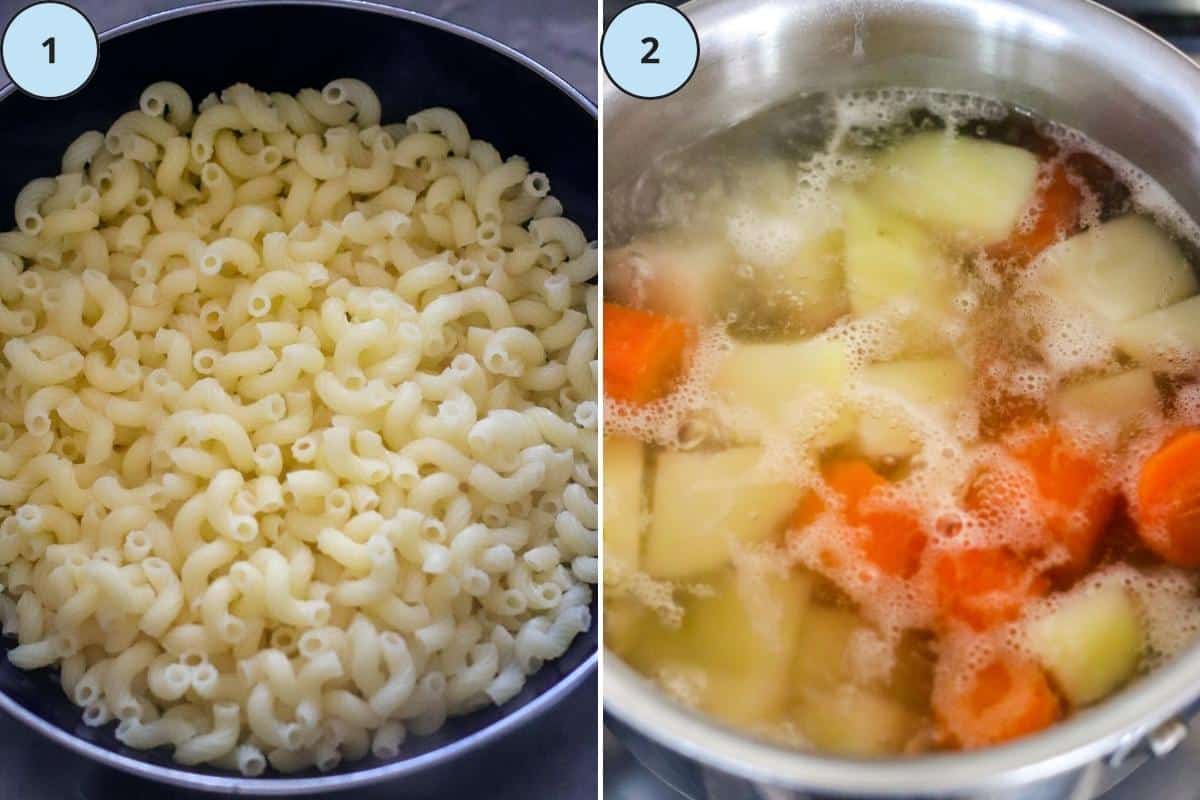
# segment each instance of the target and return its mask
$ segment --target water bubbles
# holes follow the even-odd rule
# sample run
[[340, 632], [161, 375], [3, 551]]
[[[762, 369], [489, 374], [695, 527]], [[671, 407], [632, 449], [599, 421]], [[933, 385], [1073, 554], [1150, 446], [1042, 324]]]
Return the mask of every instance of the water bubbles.
[[709, 387], [712, 376], [722, 357], [734, 347], [725, 331], [716, 325], [702, 330], [692, 353], [690, 365], [677, 386], [667, 396], [646, 404], [625, 403], [605, 398], [605, 431], [609, 434], [623, 435], [661, 446], [678, 448], [680, 431], [687, 430], [684, 424], [688, 417], [701, 410], [713, 407], [715, 400]]
[[[882, 499], [919, 510], [930, 550], [1004, 547], [1025, 553], [1040, 570], [1064, 563], [1067, 548], [1047, 546], [1045, 504], [1032, 471], [1010, 455], [1045, 427], [1035, 427], [1000, 444], [988, 416], [995, 411], [1009, 426], [1018, 413], [1043, 422], [1052, 416], [1056, 392], [1082, 376], [1103, 375], [1121, 368], [1109, 329], [1083, 307], [1042, 288], [1046, 258], [1014, 275], [1012, 264], [986, 253], [967, 253], [963, 243], [945, 236], [939, 244], [961, 261], [963, 275], [945, 322], [937, 324], [936, 356], [953, 355], [972, 367], [974, 382], [971, 406], [935, 424], [906, 426], [917, 447], [912, 457], [891, 456], [874, 466], [895, 480]], [[747, 283], [792, 263], [815, 238], [842, 226], [841, 192], [871, 175], [873, 152], [916, 130], [935, 129], [987, 137], [1014, 111], [1003, 103], [969, 95], [887, 88], [827, 97], [829, 113], [812, 115], [813, 131], [827, 131], [822, 148], [784, 154], [754, 138], [744, 151], [710, 150], [709, 185], [695, 185], [660, 207], [655, 226], [723, 236], [737, 260], [728, 273]], [[820, 429], [818, 408], [804, 421], [770, 426], [750, 417], [734, 397], [715, 397], [708, 379], [735, 344], [721, 324], [702, 330], [690, 372], [670, 396], [645, 406], [606, 404], [606, 429], [668, 448], [681, 447], [680, 431], [694, 433], [700, 417], [732, 442], [763, 444], [763, 470], [816, 492], [826, 510], [808, 525], [785, 536], [786, 560], [830, 577], [850, 598], [873, 629], [855, 641], [852, 658], [863, 675], [885, 663], [903, 631], [935, 627], [936, 607], [929, 558], [908, 581], [884, 574], [863, 559], [863, 530], [846, 523], [842, 501], [817, 479], [820, 452], [801, 428]], [[1147, 625], [1148, 665], [1160, 663], [1200, 634], [1200, 597], [1195, 576], [1179, 570], [1109, 565], [1088, 580], [1118, 580], [1136, 595]], [[848, 374], [837, 395], [854, 414], [877, 407], [881, 399], [862, 386], [862, 370], [877, 362], [916, 357], [905, 350], [905, 323], [919, 308], [900, 304], [871, 316], [843, 316], [822, 334], [844, 345]], [[1053, 142], [1058, 153], [1038, 175], [1043, 188], [1072, 154], [1091, 154], [1110, 166], [1131, 192], [1133, 206], [1180, 236], [1200, 243], [1200, 231], [1163, 189], [1121, 157], [1072, 130], [1038, 120], [1036, 131]], [[1026, 652], [1020, 621], [983, 635], [960, 631], [946, 637], [944, 651], [956, 654], [938, 669], [958, 669], [964, 677], [1003, 650]], [[1121, 458], [1103, 458], [1103, 483], [1134, 503], [1138, 469], [1168, 433], [1148, 424], [1140, 434], [1123, 440]], [[1083, 450], [1112, 453], [1116, 435], [1101, 426], [1074, 426], [1055, 419], [1066, 439]], [[1200, 387], [1187, 385], [1176, 392], [1172, 425], [1200, 425]], [[668, 587], [646, 579], [637, 585], [645, 603], [677, 623], [680, 612]], [[1095, 226], [1110, 210], [1085, 181], [1067, 173], [1082, 195], [1081, 226]], [[1017, 223], [1020, 232], [1034, 232], [1044, 208], [1033, 202]], [[1019, 345], [993, 358], [981, 344], [990, 336]], [[1084, 513], [1063, 512], [1066, 526], [1085, 524]], [[1044, 613], [1059, 601], [1053, 597], [1040, 602], [1032, 613]], [[793, 113], [783, 108], [754, 123], [766, 131], [773, 115]], [[687, 693], [690, 678], [674, 676], [679, 692]], [[855, 452], [854, 434], [836, 444]], [[804, 299], [810, 287], [801, 286], [788, 297]], [[792, 132], [802, 131], [801, 119], [792, 116]]]

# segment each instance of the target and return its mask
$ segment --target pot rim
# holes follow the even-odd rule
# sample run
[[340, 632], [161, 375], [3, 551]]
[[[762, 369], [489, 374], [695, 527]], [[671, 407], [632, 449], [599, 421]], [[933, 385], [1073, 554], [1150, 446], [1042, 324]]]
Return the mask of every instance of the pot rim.
[[[1057, 776], [1113, 755], [1129, 756], [1154, 729], [1173, 716], [1186, 720], [1195, 711], [1200, 689], [1200, 645], [1198, 641], [1167, 663], [1097, 706], [1084, 710], [1042, 732], [1003, 745], [972, 751], [874, 759], [821, 755], [757, 739], [676, 702], [610, 651], [605, 649], [603, 683], [604, 710], [638, 734], [693, 761], [766, 786], [817, 791], [846, 797], [940, 795], [1011, 789]], [[1093, 0], [997, 0], [996, 5], [1012, 6], [1056, 20], [1066, 8], [1073, 14], [1091, 14], [1094, 23], [1121, 30], [1126, 42], [1157, 51], [1160, 60], [1188, 84], [1193, 97], [1200, 96], [1200, 65], [1164, 38]], [[693, 20], [710, 9], [727, 5], [729, 0], [691, 0], [681, 7]], [[606, 78], [602, 92], [607, 115], [611, 103], [640, 102], [623, 96]], [[703, 37], [703, 22], [696, 23]]]
[[[176, 767], [164, 767], [121, 754], [79, 738], [36, 715], [0, 690], [0, 708], [42, 735], [91, 760], [140, 777], [180, 787], [208, 792], [264, 796], [291, 796], [361, 787], [417, 773], [429, 767], [449, 762], [530, 722], [557, 704], [597, 670], [599, 652], [593, 652], [562, 679], [524, 705], [482, 729], [430, 752], [368, 769], [308, 778], [250, 778], [238, 775], [211, 775]], [[268, 6], [316, 6], [387, 15], [459, 36], [508, 58], [558, 89], [589, 115], [598, 118], [598, 107], [569, 82], [526, 54], [470, 28], [428, 15], [367, 0], [210, 0], [153, 13], [102, 31], [98, 37], [101, 44], [119, 36], [168, 21], [199, 14], [240, 8]], [[0, 87], [0, 101], [18, 90], [11, 81]]]

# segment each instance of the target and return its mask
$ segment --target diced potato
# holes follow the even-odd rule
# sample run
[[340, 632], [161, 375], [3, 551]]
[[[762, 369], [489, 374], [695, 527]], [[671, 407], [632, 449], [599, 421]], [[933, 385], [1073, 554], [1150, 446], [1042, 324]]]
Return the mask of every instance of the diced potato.
[[752, 410], [767, 426], [786, 421], [819, 427], [813, 440], [816, 447], [827, 447], [846, 439], [853, 432], [853, 419], [845, 405], [842, 391], [849, 374], [847, 347], [840, 341], [823, 337], [816, 337], [800, 342], [760, 344], [738, 344], [724, 357], [710, 385], [732, 407]]
[[794, 655], [802, 617], [806, 612], [811, 585], [811, 575], [799, 569], [779, 570], [765, 569], [759, 572], [738, 574], [729, 569], [711, 583], [712, 595], [692, 597], [685, 603], [683, 624], [680, 633], [694, 659], [703, 663], [705, 667], [732, 673], [745, 673], [754, 669], [757, 664], [767, 662], [774, 670], [786, 670]]
[[863, 369], [863, 381], [876, 387], [897, 393], [914, 404], [937, 408], [962, 402], [969, 390], [970, 374], [968, 369], [956, 358], [931, 358], [872, 364]]
[[778, 282], [798, 303], [810, 331], [818, 331], [843, 315], [849, 310], [843, 266], [843, 236], [839, 229], [810, 240], [791, 255], [778, 271]]
[[1116, 327], [1115, 338], [1119, 348], [1145, 366], [1171, 371], [1179, 371], [1193, 367], [1200, 362], [1200, 294], [1168, 307], [1122, 323]]
[[707, 681], [700, 705], [706, 712], [734, 726], [749, 726], [773, 721], [780, 716], [786, 704], [785, 676], [764, 665], [745, 673], [729, 673], [713, 670], [706, 674]]
[[603, 531], [603, 543], [607, 577], [637, 571], [639, 564], [640, 534], [644, 516], [643, 497], [644, 456], [642, 443], [632, 438], [617, 436], [606, 436], [604, 442], [604, 497], [605, 509]]
[[604, 601], [604, 620], [603, 631], [605, 645], [616, 652], [623, 655], [637, 645], [645, 628], [651, 611], [635, 598], [627, 596], [614, 596], [612, 592], [606, 589]]
[[647, 635], [629, 659], [634, 665], [651, 675], [665, 671], [698, 672], [704, 677], [696, 701], [700, 707], [726, 721], [742, 725], [765, 721], [781, 713], [786, 703], [788, 687], [787, 675], [807, 604], [810, 580], [807, 574], [794, 570], [785, 575], [771, 572], [738, 580], [731, 569], [725, 571], [709, 584], [713, 595], [686, 600], [682, 627], [673, 630], [655, 622], [654, 635]]
[[[869, 366], [863, 371], [862, 382], [869, 387], [887, 391], [898, 397], [901, 403], [912, 406], [921, 414], [945, 426], [951, 422], [955, 413], [967, 402], [970, 389], [970, 372], [962, 363], [953, 358], [928, 359], [900, 361]], [[860, 414], [858, 435], [861, 448], [868, 458], [907, 457], [919, 449], [918, 427], [907, 409], [898, 404], [879, 404]]]
[[807, 610], [799, 631], [792, 674], [795, 687], [800, 690], [833, 688], [849, 680], [850, 676], [847, 652], [852, 635], [864, 625], [851, 611], [814, 605]]
[[1114, 324], [1076, 302], [1052, 293], [1025, 298], [1022, 303], [1027, 333], [1039, 332], [1034, 343], [1051, 372], [1066, 375], [1092, 370], [1112, 368], [1115, 357]]
[[1027, 643], [1073, 705], [1082, 706], [1104, 698], [1131, 678], [1137, 669], [1144, 648], [1144, 631], [1138, 608], [1128, 590], [1114, 579], [1097, 585], [1083, 586], [1063, 596], [1058, 607], [1050, 613], [1029, 623], [1026, 633]]
[[1196, 278], [1178, 246], [1150, 220], [1140, 216], [1128, 215], [1094, 227], [1055, 245], [1040, 255], [1036, 266], [1038, 278], [1049, 289], [1067, 302], [1081, 305], [1109, 321], [1120, 322], [1133, 319], [1165, 307], [1196, 293], [1198, 287]]
[[918, 225], [855, 194], [847, 192], [843, 200], [845, 213], [846, 280], [852, 308], [857, 315], [867, 314], [900, 297], [911, 297], [918, 301], [931, 300], [938, 311], [945, 294], [938, 285], [943, 271], [945, 259], [934, 239]]
[[845, 231], [845, 266], [846, 284], [851, 310], [859, 316], [875, 313], [886, 307], [902, 308], [909, 319], [904, 335], [924, 345], [926, 339], [937, 339], [937, 330], [951, 313], [955, 284], [952, 267], [930, 234], [911, 221], [860, 196], [845, 191], [843, 199]]
[[779, 419], [788, 402], [804, 392], [820, 390], [836, 392], [841, 389], [850, 372], [846, 345], [835, 339], [817, 337], [799, 342], [760, 344], [736, 344], [723, 359], [712, 380], [712, 389], [727, 395], [728, 399], [773, 419]]
[[1056, 412], [1068, 419], [1112, 424], [1124, 428], [1134, 421], [1156, 412], [1160, 406], [1160, 397], [1152, 374], [1149, 369], [1137, 368], [1119, 374], [1091, 379], [1064, 388], [1055, 400]]
[[[808, 575], [793, 571], [786, 577], [771, 573], [717, 587], [716, 597], [696, 600], [685, 609], [683, 635], [689, 638], [695, 651], [708, 654], [697, 661], [706, 667], [707, 684], [701, 704], [706, 711], [732, 724], [745, 725], [773, 720], [783, 711], [788, 694], [787, 671], [795, 650], [796, 635], [807, 606], [810, 581]], [[765, 598], [774, 599], [773, 603], [764, 603]]]
[[847, 684], [832, 689], [806, 691], [797, 713], [799, 726], [805, 737], [818, 749], [844, 755], [869, 756], [896, 753], [916, 731], [917, 719], [901, 705], [877, 691]]
[[875, 200], [920, 220], [948, 235], [969, 236], [974, 244], [985, 245], [1003, 240], [1013, 228], [1033, 197], [1037, 176], [1037, 159], [1028, 151], [1004, 144], [939, 133], [929, 133], [911, 137], [882, 155], [876, 162], [876, 172], [868, 183], [868, 191]]
[[727, 279], [737, 259], [725, 239], [714, 237], [689, 237], [660, 235], [638, 239], [608, 254], [605, 259], [606, 299], [637, 307], [652, 308], [670, 316], [694, 322], [709, 322], [714, 312], [714, 299], [719, 285]]
[[747, 338], [761, 338], [765, 335], [795, 334], [802, 335], [819, 332], [848, 311], [843, 268], [843, 237], [834, 193], [826, 193], [809, 207], [799, 207], [795, 202], [770, 209], [742, 209], [731, 218], [728, 234], [739, 264], [726, 287], [718, 292], [717, 300], [722, 316], [732, 318], [731, 332]]
[[650, 527], [643, 551], [642, 568], [653, 577], [670, 579], [682, 578], [711, 570], [727, 562], [735, 542], [758, 542], [778, 534], [800, 498], [801, 490], [788, 480], [761, 474], [758, 469], [763, 450], [757, 447], [740, 447], [717, 452], [669, 452], [661, 454], [658, 459]]

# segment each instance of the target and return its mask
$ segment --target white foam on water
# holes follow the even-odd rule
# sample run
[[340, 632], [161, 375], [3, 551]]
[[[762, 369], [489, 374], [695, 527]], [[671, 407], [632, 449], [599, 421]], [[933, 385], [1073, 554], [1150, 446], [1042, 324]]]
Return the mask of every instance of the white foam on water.
[[[1026, 433], [1009, 434], [1004, 444], [981, 442], [981, 410], [996, 402], [1037, 410], [1032, 419], [1044, 421], [1056, 392], [1068, 381], [1116, 369], [1110, 330], [1069, 302], [1040, 293], [1014, 293], [1011, 266], [976, 253], [939, 340], [976, 372], [970, 407], [940, 423], [913, 413], [901, 415], [916, 432], [918, 449], [899, 470], [897, 482], [874, 498], [871, 507], [916, 509], [928, 537], [927, 553], [980, 548], [1005, 548], [1022, 553], [1042, 549], [1038, 569], [1062, 564], [1066, 551], [1045, 551], [1046, 506], [1030, 468], [1010, 455], [1026, 438], [1045, 434], [1044, 424], [1028, 424]], [[818, 478], [818, 455], [800, 427], [764, 431], [732, 398], [718, 398], [706, 385], [733, 341], [720, 325], [703, 329], [688, 374], [668, 397], [640, 407], [606, 401], [606, 428], [664, 448], [718, 446], [753, 428], [766, 452], [760, 469], [818, 493], [826, 511], [786, 540], [786, 555], [770, 554], [831, 577], [873, 627], [851, 644], [853, 672], [868, 682], [891, 670], [902, 632], [936, 627], [936, 591], [929, 556], [909, 580], [881, 573], [862, 557], [863, 530], [846, 525], [841, 502]], [[795, 172], [784, 175], [790, 194], [773, 179], [768, 215], [754, 185], [731, 183], [670, 205], [679, 228], [687, 228], [696, 202], [712, 202], [724, 214], [725, 234], [738, 258], [761, 269], [785, 267], [812, 240], [841, 226], [840, 187], [870, 176], [870, 154], [854, 148], [857, 131], [900, 125], [915, 110], [931, 111], [952, 129], [974, 120], [1002, 120], [1012, 109], [999, 102], [975, 96], [902, 89], [881, 89], [831, 96], [830, 131], [825, 149], [795, 162]], [[1144, 667], [1152, 668], [1187, 646], [1200, 631], [1200, 594], [1196, 574], [1169, 567], [1146, 568], [1109, 564], [1084, 579], [1082, 585], [1116, 579], [1135, 596], [1148, 633]], [[1095, 491], [1119, 491], [1136, 516], [1136, 481], [1142, 465], [1174, 430], [1200, 424], [1200, 386], [1186, 386], [1176, 394], [1173, 413], [1131, 438], [1115, 427], [1060, 424], [1065, 447], [1099, 456], [1100, 477]], [[1058, 165], [1074, 153], [1090, 153], [1112, 168], [1131, 193], [1134, 211], [1150, 215], [1175, 236], [1200, 243], [1200, 229], [1160, 186], [1126, 160], [1075, 131], [1050, 123], [1039, 123], [1039, 132], [1057, 144], [1058, 155], [1043, 167], [1038, 181], [1044, 186]], [[885, 403], [903, 409], [903, 401], [874, 393], [858, 379], [866, 366], [901, 355], [902, 309], [888, 314], [840, 319], [823, 334], [846, 345], [849, 375], [840, 397], [846, 406], [861, 413]], [[982, 633], [963, 629], [941, 630], [939, 671], [953, 676], [948, 685], [964, 688], [966, 677], [1002, 652], [1029, 654], [1019, 620]], [[1023, 339], [1029, 346], [986, 361], [973, 347], [990, 336], [1012, 345]], [[1083, 197], [1081, 224], [1092, 227], [1101, 220], [1101, 201], [1074, 175]], [[734, 560], [751, 582], [762, 574], [761, 554], [745, 553]], [[666, 675], [676, 696], [695, 695], [695, 680]], [[967, 489], [982, 480], [988, 484], [985, 499], [968, 509]], [[648, 602], [672, 614], [660, 588], [648, 581]], [[1034, 203], [1022, 215], [1018, 229], [1030, 231], [1042, 209]], [[996, 325], [998, 300], [1012, 307], [999, 323], [1013, 329], [982, 331], [980, 326]], [[1049, 613], [1061, 601], [1054, 595], [1037, 602], [1030, 613]], [[942, 241], [947, 252], [961, 255], [961, 242]], [[1065, 517], [1067, 524], [1086, 522], [1081, 513]], [[813, 408], [812, 430], [824, 427]], [[1122, 452], [1116, 458], [1113, 445], [1122, 436]]]

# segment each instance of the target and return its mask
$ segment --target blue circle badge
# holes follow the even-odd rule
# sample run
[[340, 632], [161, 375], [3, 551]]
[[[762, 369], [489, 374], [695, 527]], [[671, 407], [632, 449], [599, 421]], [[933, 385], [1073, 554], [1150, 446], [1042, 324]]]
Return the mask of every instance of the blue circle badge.
[[81, 12], [66, 4], [52, 1], [38, 3], [22, 10], [10, 21], [0, 44], [0, 57], [12, 81], [25, 93], [43, 99], [56, 99], [72, 94], [84, 86], [94, 73], [98, 59], [98, 37], [91, 23]]
[[614, 18], [604, 33], [601, 45], [602, 64], [610, 80], [626, 94], [645, 99], [653, 99], [668, 96], [686, 84], [696, 69], [699, 55], [699, 42], [697, 33], [690, 21], [681, 11], [659, 2], [642, 2], [625, 9]]

